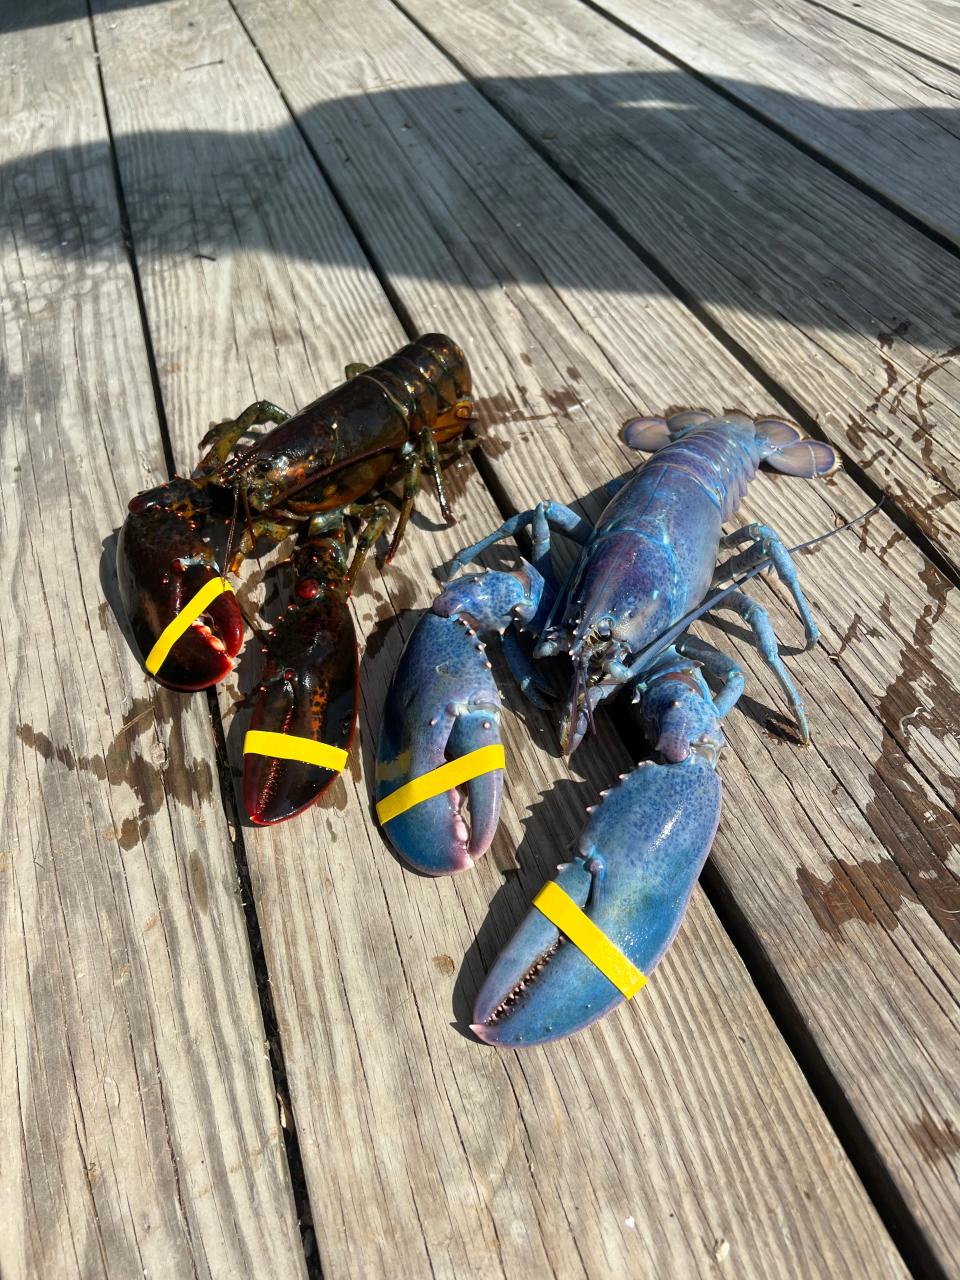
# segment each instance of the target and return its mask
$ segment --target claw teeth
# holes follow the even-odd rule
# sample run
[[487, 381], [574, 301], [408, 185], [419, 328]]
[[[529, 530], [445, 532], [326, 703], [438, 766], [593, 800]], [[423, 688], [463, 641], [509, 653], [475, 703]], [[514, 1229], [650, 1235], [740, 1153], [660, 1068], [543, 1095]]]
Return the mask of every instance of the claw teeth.
[[210, 646], [219, 652], [226, 652], [226, 647], [220, 638], [200, 619], [196, 619], [190, 625], [199, 632]]
[[565, 942], [561, 934], [554, 944], [541, 954], [520, 980], [506, 995], [489, 1017], [486, 1024], [479, 1024], [484, 1030], [478, 1030], [476, 1025], [472, 1028], [481, 1039], [485, 1039], [483, 1031], [492, 1026], [505, 1016], [510, 1014], [521, 998], [521, 993], [526, 991], [536, 983], [546, 967]]

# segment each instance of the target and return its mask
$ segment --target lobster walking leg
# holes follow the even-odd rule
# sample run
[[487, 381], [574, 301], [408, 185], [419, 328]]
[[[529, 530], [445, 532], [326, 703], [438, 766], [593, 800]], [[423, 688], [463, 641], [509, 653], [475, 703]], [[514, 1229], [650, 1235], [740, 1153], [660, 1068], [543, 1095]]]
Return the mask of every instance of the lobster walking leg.
[[373, 503], [367, 506], [352, 505], [345, 509], [346, 514], [358, 517], [364, 524], [357, 538], [353, 556], [345, 578], [347, 592], [352, 593], [356, 579], [366, 560], [368, 554], [384, 531], [390, 519], [390, 509], [383, 503]]
[[250, 405], [235, 418], [212, 424], [200, 443], [200, 451], [207, 450], [194, 474], [196, 477], [210, 474], [225, 463], [229, 455], [240, 439], [252, 426], [265, 424], [269, 422], [279, 425], [288, 420], [292, 415], [270, 401], [260, 400]]
[[455, 522], [455, 518], [449, 506], [442, 477], [441, 461], [436, 437], [433, 431], [428, 425], [422, 429], [420, 442], [424, 460], [431, 469], [438, 502], [443, 517], [449, 523]]
[[435, 435], [428, 425], [422, 429], [417, 445], [409, 441], [401, 452], [403, 459], [403, 495], [400, 513], [390, 546], [385, 558], [386, 564], [392, 560], [402, 540], [418, 494], [422, 465], [425, 461], [431, 469], [441, 514], [449, 524], [456, 521], [449, 507], [442, 478], [441, 459]]
[[409, 442], [404, 448], [404, 466], [402, 503], [398, 519], [386, 558], [387, 564], [392, 560], [401, 542], [414, 507], [419, 489], [422, 460], [420, 452]]
[[[698, 638], [688, 634], [677, 645], [678, 653], [701, 666], [721, 682], [721, 691], [713, 697], [717, 716], [723, 720], [739, 699], [745, 689], [745, 675], [741, 664], [735, 659], [721, 652]], [[635, 694], [634, 702], [640, 700]]]
[[726, 535], [721, 540], [721, 547], [731, 547], [749, 543], [748, 548], [725, 563], [722, 570], [723, 577], [727, 579], [737, 578], [764, 560], [769, 560], [792, 595], [804, 625], [807, 651], [815, 646], [821, 634], [799, 583], [796, 567], [780, 535], [767, 525], [753, 522]]
[[[556, 528], [581, 545], [586, 544], [593, 532], [592, 525], [563, 504], [550, 501], [509, 518], [493, 533], [462, 551], [448, 565], [448, 576], [452, 578], [457, 572], [487, 549], [497, 543], [515, 535], [519, 531], [545, 519], [547, 526]], [[546, 548], [541, 544], [541, 556]], [[549, 546], [549, 533], [545, 543]], [[535, 563], [539, 556], [535, 550]]]
[[752, 630], [759, 652], [777, 679], [792, 711], [802, 741], [806, 746], [810, 741], [810, 729], [803, 702], [793, 680], [783, 662], [774, 630], [766, 610], [741, 591], [730, 591], [716, 607], [730, 609], [738, 614]]

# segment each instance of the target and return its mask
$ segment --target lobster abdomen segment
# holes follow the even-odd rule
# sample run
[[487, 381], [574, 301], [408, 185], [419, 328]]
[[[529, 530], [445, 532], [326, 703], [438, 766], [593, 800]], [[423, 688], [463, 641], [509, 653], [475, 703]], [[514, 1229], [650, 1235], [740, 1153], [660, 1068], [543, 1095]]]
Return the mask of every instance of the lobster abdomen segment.
[[[309, 486], [312, 510], [334, 509], [369, 492], [396, 465], [398, 450], [429, 426], [440, 443], [462, 433], [465, 421], [455, 413], [459, 401], [469, 396], [472, 384], [469, 366], [461, 347], [443, 335], [428, 333], [378, 364], [362, 371], [303, 408], [224, 467], [218, 479], [227, 485], [243, 475], [248, 501], [261, 511], [293, 499]], [[325, 481], [329, 500], [324, 497]]]

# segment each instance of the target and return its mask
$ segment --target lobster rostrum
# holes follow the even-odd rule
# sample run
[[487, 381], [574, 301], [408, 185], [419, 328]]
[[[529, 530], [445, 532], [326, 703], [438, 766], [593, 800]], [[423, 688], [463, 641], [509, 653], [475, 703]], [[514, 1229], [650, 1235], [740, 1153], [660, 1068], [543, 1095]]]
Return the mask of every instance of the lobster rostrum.
[[[243, 619], [209, 540], [213, 516], [222, 523], [240, 510], [244, 528], [228, 568], [235, 573], [260, 536], [279, 543], [317, 513], [339, 513], [395, 481], [403, 480], [403, 501], [387, 559], [396, 552], [415, 502], [423, 462], [431, 466], [443, 515], [452, 520], [439, 471], [441, 463], [461, 447], [460, 438], [472, 415], [470, 370], [461, 348], [442, 334], [428, 334], [410, 343], [377, 366], [348, 365], [347, 381], [292, 416], [266, 400], [254, 403], [237, 418], [213, 425], [200, 445], [206, 452], [195, 472], [133, 497], [118, 542], [118, 574], [121, 597], [143, 658], [154, 678], [174, 689], [195, 690], [215, 684], [229, 672], [243, 640]], [[205, 586], [213, 597], [188, 623], [181, 616]], [[254, 425], [277, 424], [249, 447], [237, 449], [240, 440]], [[176, 619], [186, 622], [180, 634], [170, 635]], [[219, 578], [225, 589], [217, 595], [211, 584]], [[172, 640], [164, 654], [157, 651], [160, 641]]]
[[[626, 444], [654, 456], [619, 484], [595, 526], [559, 503], [546, 502], [507, 521], [490, 536], [459, 554], [450, 566], [451, 578], [492, 544], [530, 527], [533, 558], [514, 573], [478, 572], [451, 580], [411, 637], [390, 692], [378, 759], [378, 809], [386, 836], [404, 859], [435, 874], [460, 870], [489, 847], [498, 821], [500, 793], [492, 780], [484, 785], [478, 814], [472, 781], [467, 833], [461, 794], [453, 787], [418, 803], [425, 779], [416, 771], [442, 758], [434, 777], [471, 749], [460, 732], [462, 695], [482, 686], [491, 727], [498, 723], [485, 651], [477, 633], [501, 635], [510, 665], [527, 695], [542, 705], [543, 685], [512, 629], [528, 631], [534, 638], [533, 659], [568, 654], [574, 673], [561, 715], [560, 736], [566, 755], [577, 749], [600, 703], [626, 687], [638, 704], [653, 755], [602, 798], [580, 838], [580, 856], [560, 871], [552, 893], [567, 905], [558, 917], [538, 903], [491, 970], [476, 1003], [474, 1031], [485, 1041], [527, 1045], [576, 1031], [617, 1004], [625, 992], [572, 936], [585, 929], [635, 978], [649, 973], [676, 933], [720, 817], [720, 788], [714, 765], [723, 743], [719, 725], [744, 690], [740, 665], [685, 631], [705, 605], [732, 609], [748, 624], [792, 711], [802, 742], [810, 740], [807, 717], [765, 611], [738, 588], [744, 579], [771, 564], [796, 601], [809, 649], [819, 636], [787, 549], [772, 528], [755, 524], [722, 534], [762, 463], [796, 476], [825, 476], [838, 465], [834, 451], [785, 420], [699, 410], [628, 421], [620, 435]], [[417, 632], [441, 628], [446, 637], [462, 636], [459, 684], [451, 690], [449, 672], [431, 671], [430, 651]], [[553, 573], [550, 531], [558, 529], [580, 545], [579, 557], [562, 585]], [[392, 797], [412, 788], [414, 803], [393, 817]], [[719, 693], [711, 695], [702, 670], [719, 681]], [[734, 583], [708, 600], [712, 585]], [[734, 552], [718, 570], [720, 548]]]

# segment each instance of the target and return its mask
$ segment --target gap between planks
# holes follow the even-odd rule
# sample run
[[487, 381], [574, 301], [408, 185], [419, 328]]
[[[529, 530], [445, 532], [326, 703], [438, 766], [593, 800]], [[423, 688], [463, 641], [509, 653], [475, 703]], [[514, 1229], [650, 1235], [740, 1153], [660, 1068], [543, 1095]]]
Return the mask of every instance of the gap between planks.
[[[282, 1042], [266, 964], [255, 898], [251, 890], [251, 876], [230, 773], [223, 722], [215, 690], [207, 690], [206, 697], [221, 799], [231, 840], [254, 979], [259, 1002], [289, 1176], [296, 1209], [307, 1276], [315, 1278], [323, 1275], [313, 1241], [314, 1232], [301, 1151], [290, 1104]], [[173, 444], [169, 430], [133, 236], [124, 193], [96, 33], [93, 0], [86, 0], [87, 14], [110, 153], [121, 233], [131, 272], [157, 416], [160, 440], [168, 477], [176, 475]]]
[[[515, 4], [464, 12], [464, 29], [472, 29], [474, 42], [447, 28], [446, 5], [435, 13], [419, 0], [403, 0], [396, 6], [590, 206], [760, 379], [789, 393], [787, 407], [852, 458], [867, 490], [888, 492], [912, 535], [956, 579], [956, 557], [951, 550], [960, 452], [959, 383], [949, 367], [958, 335], [946, 298], [960, 292], [960, 263], [930, 240], [745, 112], [740, 103], [718, 95], [708, 81], [686, 74], [595, 8], [552, 0], [535, 18]], [[882, 351], [897, 318], [881, 319], [888, 303], [868, 281], [881, 270], [863, 246], [887, 247], [890, 274], [902, 273], [896, 301], [913, 323], [912, 337], [893, 342], [892, 362]], [[646, 113], [624, 114], [619, 98], [644, 94], [644, 84], [663, 80], [673, 111], [657, 107], [670, 145], [642, 122]], [[937, 433], [920, 430], [905, 395], [923, 387], [939, 395]], [[732, 154], [733, 164], [714, 166], [710, 184], [684, 182], [679, 161], [688, 156], [691, 173], [703, 170], [703, 141]], [[504, 24], [512, 27], [510, 57], [489, 42]], [[812, 211], [810, 191], [834, 235], [824, 236]], [[873, 384], [879, 341], [881, 377], [894, 379], [879, 394]], [[682, 225], [665, 216], [677, 199], [685, 211]], [[697, 253], [676, 229], [696, 227]], [[555, 32], [549, 55], [543, 55], [542, 27]], [[758, 309], [772, 312], [762, 328], [751, 319]], [[825, 272], [835, 281], [832, 289], [818, 287]], [[747, 243], [735, 231], [740, 224], [752, 230]], [[767, 221], [775, 228], [765, 249], [764, 230]], [[922, 289], [910, 289], [907, 279], [924, 280]], [[742, 192], [729, 175], [742, 172]], [[813, 289], [797, 275], [805, 266]], [[528, 89], [540, 77], [539, 95]]]

